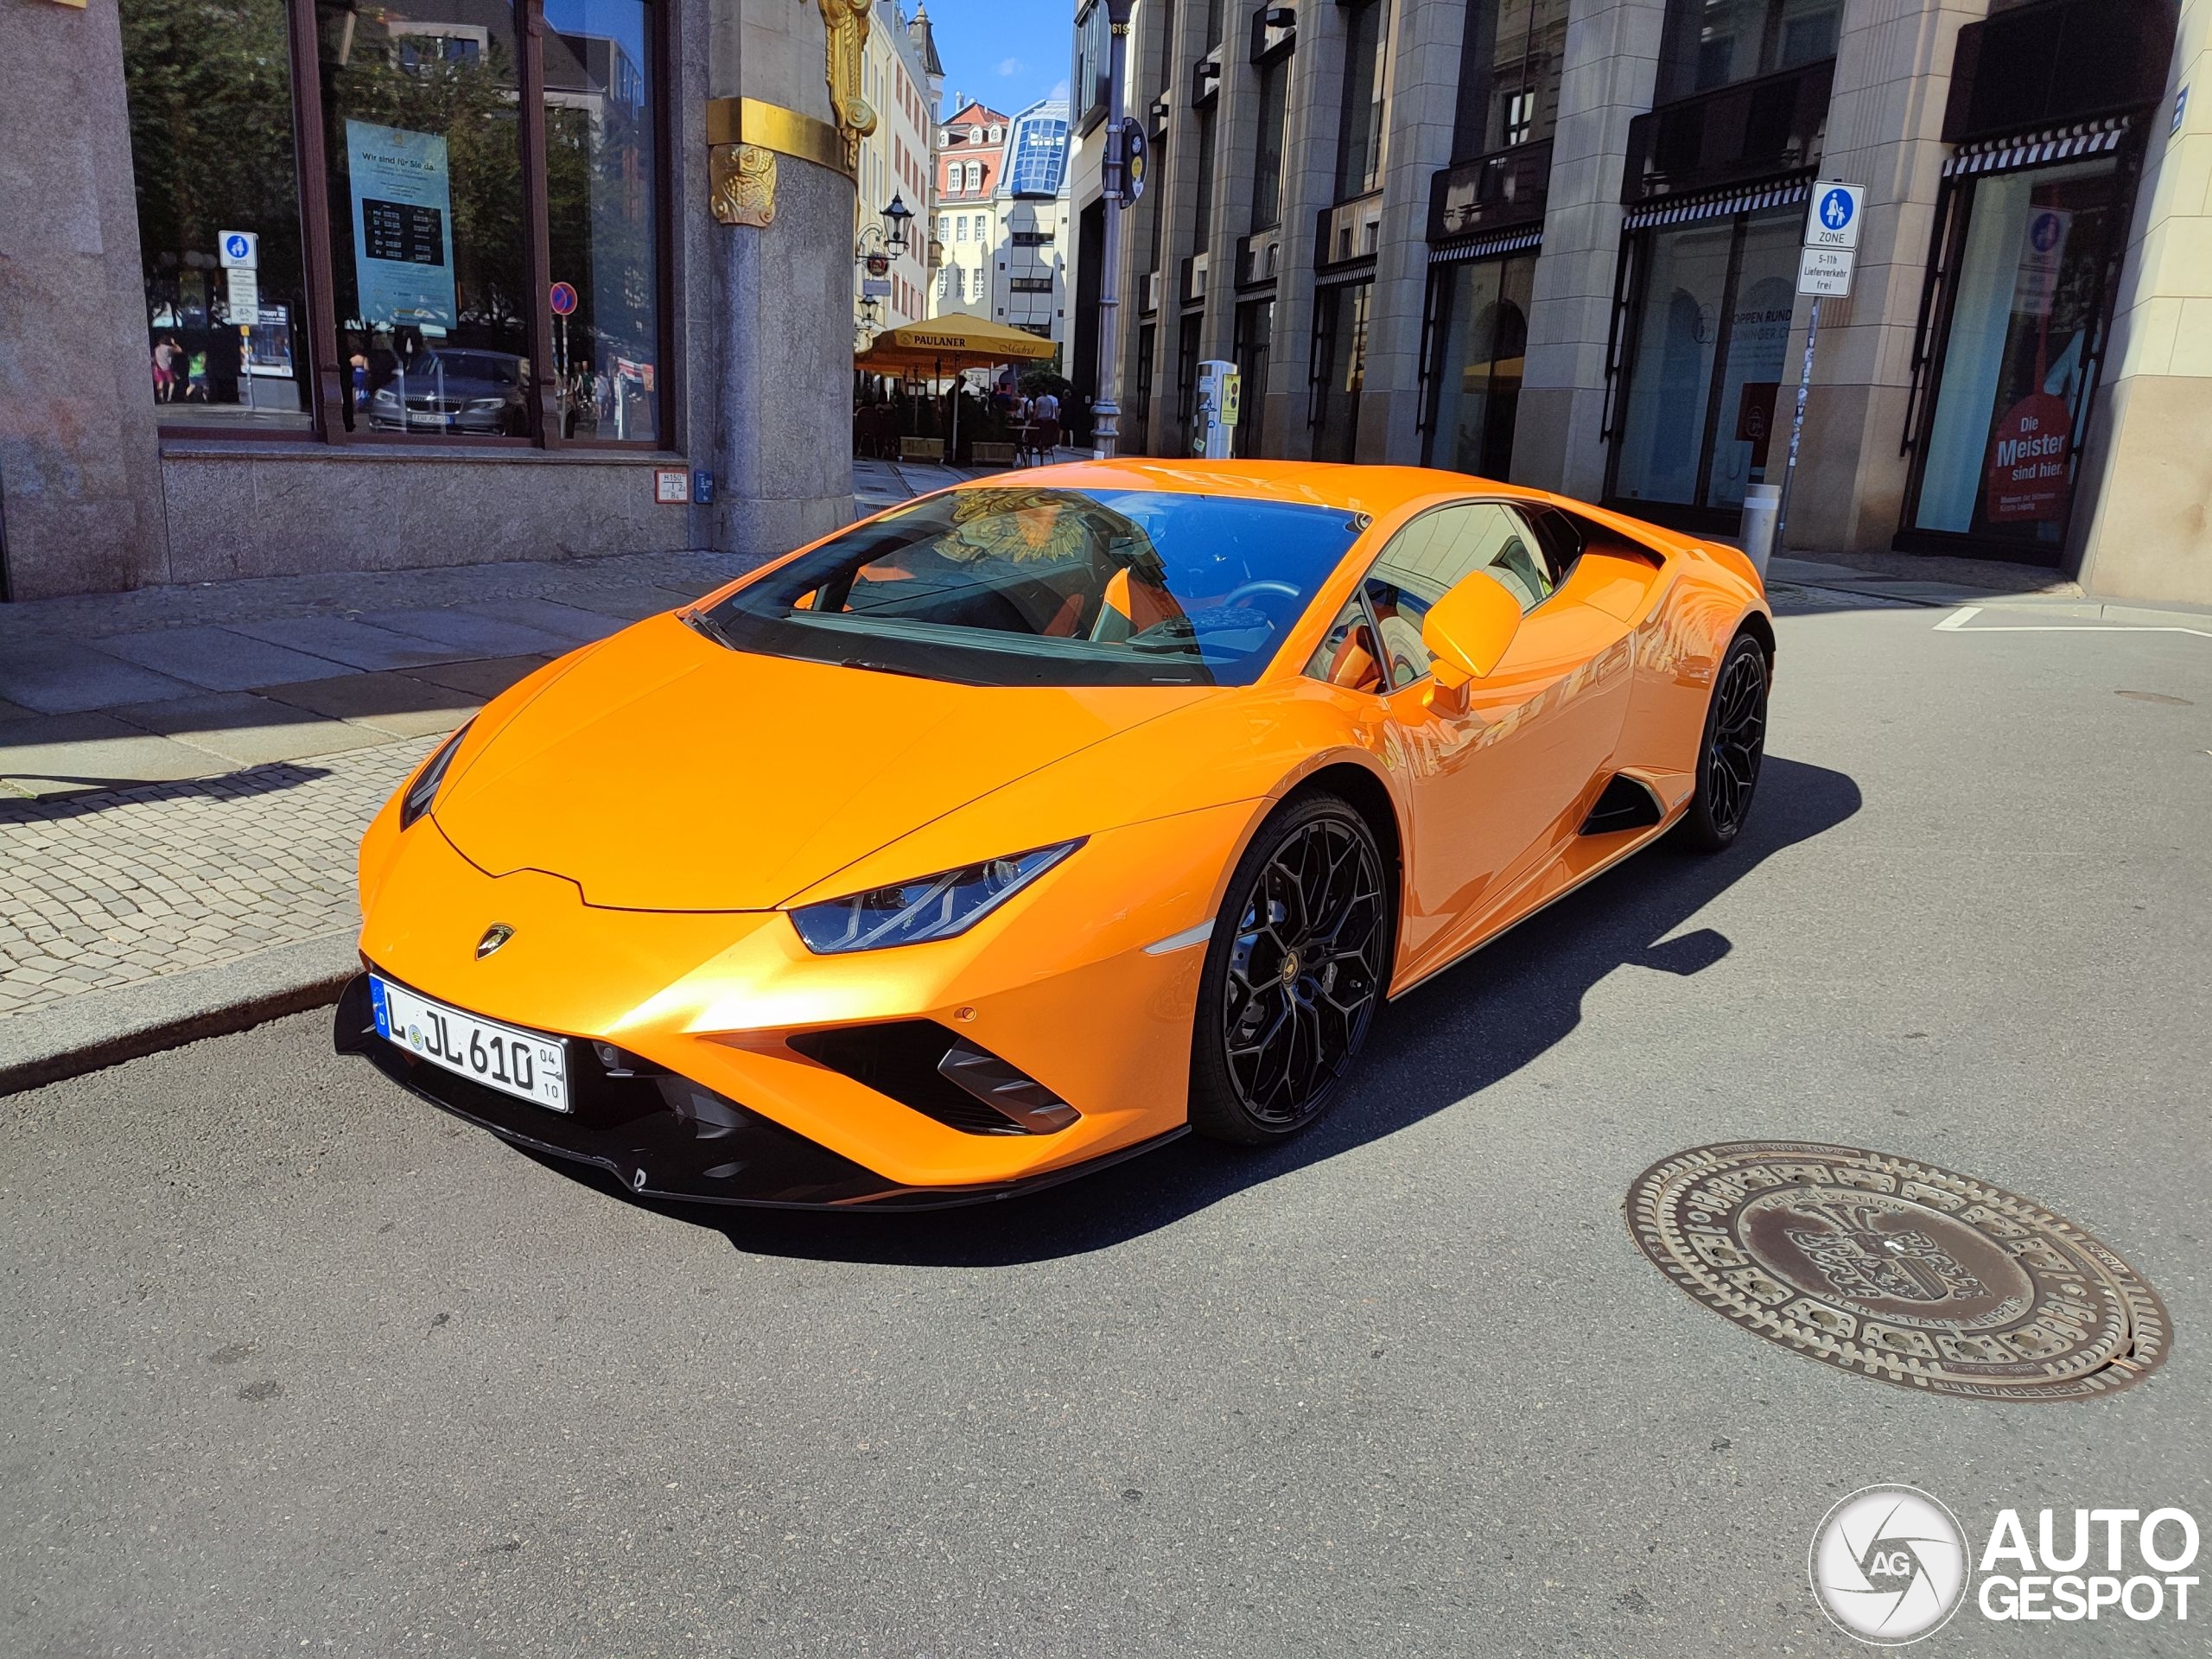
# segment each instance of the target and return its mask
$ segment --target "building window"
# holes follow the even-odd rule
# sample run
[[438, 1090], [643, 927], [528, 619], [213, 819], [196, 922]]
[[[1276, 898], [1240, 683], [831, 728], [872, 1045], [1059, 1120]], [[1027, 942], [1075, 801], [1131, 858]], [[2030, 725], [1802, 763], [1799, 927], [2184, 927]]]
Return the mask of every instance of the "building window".
[[1192, 312], [1180, 318], [1178, 343], [1177, 385], [1177, 416], [1180, 431], [1186, 435], [1191, 432], [1194, 406], [1197, 367], [1199, 359], [1202, 313]]
[[1535, 255], [1441, 264], [1433, 276], [1431, 399], [1425, 462], [1430, 465], [1503, 481], [1510, 474], [1535, 262]]
[[1072, 104], [1079, 129], [1087, 131], [1105, 116], [1109, 98], [1109, 54], [1111, 23], [1107, 5], [1096, 0], [1076, 18]]
[[1020, 294], [1050, 294], [1053, 289], [1053, 280], [1049, 276], [1013, 276], [1008, 279], [1008, 292]]
[[[158, 421], [237, 433], [307, 429], [416, 444], [459, 440], [664, 441], [658, 11], [649, 0], [401, 0], [365, 11], [341, 0], [216, 0], [194, 9], [187, 33], [162, 0], [124, 0], [121, 7]], [[321, 175], [305, 176], [295, 145], [302, 130], [315, 141]], [[575, 302], [556, 320], [545, 301], [554, 282], [574, 289]], [[540, 213], [549, 232], [542, 268], [526, 229]], [[537, 107], [523, 107], [524, 86], [543, 86]], [[548, 394], [558, 423], [543, 430]]]
[[1281, 218], [1281, 169], [1290, 63], [1289, 56], [1283, 54], [1262, 67], [1259, 73], [1251, 230], [1255, 232], [1275, 227]]
[[1455, 159], [1465, 159], [1550, 137], [1555, 123], [1568, 10], [1567, 0], [1478, 0], [1468, 7], [1467, 29], [1463, 47], [1453, 152]]
[[969, 219], [965, 214], [956, 217], [957, 227], [955, 239], [959, 242], [966, 242], [969, 238]]
[[1270, 297], [1239, 304], [1236, 311], [1233, 353], [1241, 376], [1240, 422], [1234, 442], [1236, 454], [1248, 457], [1262, 454], [1263, 414], [1268, 371], [1274, 302]]
[[1195, 164], [1196, 210], [1193, 216], [1193, 251], [1203, 251], [1211, 245], [1213, 197], [1213, 178], [1216, 160], [1217, 106], [1210, 105], [1198, 112]]
[[644, 0], [544, 0], [543, 51], [550, 276], [577, 289], [575, 314], [554, 322], [552, 346], [564, 436], [657, 442], [661, 438], [657, 391], [661, 310], [655, 252], [658, 238], [654, 130], [658, 118], [654, 32], [658, 20]]
[[1068, 123], [1057, 117], [1037, 116], [1026, 118], [1018, 124], [1006, 178], [1014, 196], [1056, 197], [1061, 187], [1068, 147]]
[[1384, 81], [1386, 60], [1382, 39], [1389, 0], [1357, 0], [1348, 17], [1338, 161], [1336, 200], [1342, 201], [1375, 189], [1379, 185], [1382, 160]]
[[1669, 0], [1658, 80], [1658, 103], [1834, 56], [1843, 0]]
[[[194, 10], [125, 0], [121, 14], [146, 309], [148, 362], [159, 425], [299, 432], [313, 426], [308, 308], [292, 124], [294, 102], [288, 17], [283, 0], [216, 0]], [[230, 265], [223, 246], [226, 232], [252, 238], [257, 264]], [[251, 272], [251, 280], [232, 281], [231, 270]]]
[[1157, 334], [1157, 324], [1147, 322], [1139, 326], [1135, 392], [1132, 406], [1134, 419], [1133, 440], [1128, 451], [1134, 454], [1150, 454], [1150, 418]]
[[1313, 458], [1318, 461], [1350, 462], [1355, 459], [1372, 282], [1338, 284], [1319, 291], [1316, 297], [1315, 393], [1312, 419], [1316, 430]]
[[968, 192], [971, 194], [980, 190], [982, 183], [982, 166], [980, 162], [971, 161], [965, 164], [965, 186]]
[[2120, 156], [2108, 155], [2027, 170], [1986, 175], [1967, 183], [1947, 264], [1956, 270], [1938, 349], [1931, 359], [1937, 378], [1917, 448], [1905, 528], [1928, 537], [1973, 537], [1984, 551], [2043, 564], [2058, 563], [2072, 502], [2076, 448], [2086, 420], [2111, 302], [2104, 280], [2113, 237], [2125, 233], [2129, 213]]
[[1734, 520], [1750, 483], [1770, 481], [1774, 417], [1793, 313], [1803, 209], [1792, 209], [1710, 220], [1647, 232], [1637, 241], [1626, 383], [1615, 436], [1613, 496], [1624, 503], [1674, 506], [1726, 525]]

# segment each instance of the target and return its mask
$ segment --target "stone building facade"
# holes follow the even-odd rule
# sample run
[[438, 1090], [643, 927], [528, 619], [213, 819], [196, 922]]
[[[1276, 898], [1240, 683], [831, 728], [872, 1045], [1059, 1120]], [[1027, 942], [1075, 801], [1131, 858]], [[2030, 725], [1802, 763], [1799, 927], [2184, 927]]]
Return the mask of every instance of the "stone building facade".
[[861, 0], [0, 0], [0, 594], [17, 599], [235, 577], [700, 547], [776, 552], [850, 518], [849, 378], [858, 146], [882, 119], [864, 91], [868, 31], [888, 9]]
[[[1556, 489], [1709, 534], [1733, 532], [1750, 485], [1781, 482], [1813, 302], [1797, 292], [1801, 238], [1815, 181], [1851, 181], [1866, 191], [1851, 294], [1824, 300], [1786, 538], [1796, 548], [1967, 554], [2065, 569], [2100, 594], [2212, 603], [2212, 451], [2196, 435], [2211, 407], [2212, 241], [2212, 99], [2188, 95], [2206, 61], [2212, 0], [1137, 0], [1128, 41], [1128, 107], [1151, 144], [1149, 189], [1122, 219], [1125, 286], [1117, 389], [1128, 449], [1186, 453], [1197, 363], [1234, 359], [1245, 372], [1241, 454], [1434, 465]], [[1093, 391], [1107, 28], [1103, 0], [1078, 0], [1075, 62], [1076, 380]]]

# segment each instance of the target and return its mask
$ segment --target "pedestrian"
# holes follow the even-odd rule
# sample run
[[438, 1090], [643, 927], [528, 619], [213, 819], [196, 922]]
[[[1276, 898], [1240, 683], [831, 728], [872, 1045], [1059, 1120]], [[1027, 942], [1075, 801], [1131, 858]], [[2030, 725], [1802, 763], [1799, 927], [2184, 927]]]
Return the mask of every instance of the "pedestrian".
[[186, 399], [205, 403], [209, 401], [207, 378], [207, 353], [203, 350], [188, 354], [188, 382], [185, 392]]
[[175, 376], [175, 368], [177, 348], [174, 340], [165, 337], [156, 342], [152, 352], [153, 375], [156, 404], [167, 404], [173, 401]]

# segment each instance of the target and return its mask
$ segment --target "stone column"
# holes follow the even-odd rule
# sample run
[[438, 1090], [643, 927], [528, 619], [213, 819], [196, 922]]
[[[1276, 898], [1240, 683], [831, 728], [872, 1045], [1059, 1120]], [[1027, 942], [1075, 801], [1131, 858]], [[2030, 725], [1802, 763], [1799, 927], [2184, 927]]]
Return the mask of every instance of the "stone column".
[[[2096, 594], [2212, 603], [2212, 449], [2204, 435], [2212, 424], [2212, 0], [2183, 0], [2164, 105], [2152, 116], [2142, 180], [2121, 276], [2104, 378], [2094, 400], [2073, 520], [2071, 556], [2084, 588]], [[2179, 126], [2170, 130], [2176, 98], [2181, 87], [2193, 87]]]
[[1462, 6], [1398, 0], [1389, 41], [1382, 208], [1357, 446], [1360, 461], [1419, 464], [1422, 340], [1427, 286], [1427, 212], [1432, 176], [1451, 160], [1465, 15]]
[[[1878, 5], [1862, 3], [1846, 6], [1820, 175], [1868, 188], [1851, 296], [1823, 301], [1815, 373], [1785, 535], [1789, 546], [1805, 550], [1888, 550], [1899, 524], [1909, 463], [1902, 450], [1918, 308], [1930, 258], [1936, 204], [1947, 149], [1940, 137], [1958, 30], [1986, 14], [1986, 0], [1919, 0], [1919, 3]], [[1811, 302], [1797, 300], [1768, 480], [1780, 482]]]
[[167, 579], [168, 550], [117, 0], [93, 0], [84, 10], [31, 0], [0, 3], [0, 521], [10, 592], [15, 599], [127, 589]]
[[[715, 546], [739, 552], [772, 556], [837, 528], [853, 518], [850, 404], [855, 186], [842, 168], [788, 153], [776, 153], [773, 219], [766, 225], [711, 223], [708, 233], [715, 248], [705, 289], [710, 308], [691, 354], [696, 372], [715, 376], [713, 454], [721, 484], [712, 524]], [[827, 125], [836, 124], [826, 73], [826, 33], [821, 9], [796, 0], [722, 0], [715, 12], [709, 96], [757, 99]]]
[[1511, 480], [1594, 499], [1603, 492], [1607, 453], [1600, 435], [1606, 389], [1605, 358], [1612, 315], [1623, 213], [1620, 200], [1630, 122], [1651, 107], [1665, 15], [1665, 0], [1576, 0], [1570, 10], [1542, 248], [1534, 276], [1529, 346], [1518, 408]]

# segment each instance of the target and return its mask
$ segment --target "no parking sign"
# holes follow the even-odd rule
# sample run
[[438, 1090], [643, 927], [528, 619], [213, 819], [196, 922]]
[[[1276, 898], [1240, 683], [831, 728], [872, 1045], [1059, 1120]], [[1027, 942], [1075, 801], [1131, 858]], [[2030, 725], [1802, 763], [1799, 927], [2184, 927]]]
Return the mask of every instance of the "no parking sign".
[[550, 286], [550, 302], [551, 313], [559, 317], [567, 317], [577, 310], [578, 295], [575, 286], [566, 282], [556, 282]]

